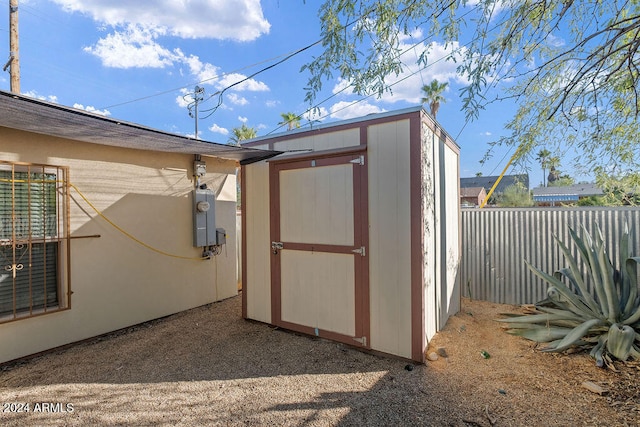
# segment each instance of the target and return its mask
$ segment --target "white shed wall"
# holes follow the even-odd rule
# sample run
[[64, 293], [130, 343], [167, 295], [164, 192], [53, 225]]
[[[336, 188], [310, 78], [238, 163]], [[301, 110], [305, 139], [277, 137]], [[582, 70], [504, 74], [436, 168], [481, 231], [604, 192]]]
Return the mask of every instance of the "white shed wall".
[[[359, 128], [353, 128], [344, 130], [320, 134], [315, 134], [297, 139], [290, 139], [274, 143], [274, 150], [281, 151], [295, 150], [303, 150], [316, 151], [329, 150], [354, 146], [359, 145], [360, 141]], [[300, 151], [296, 151], [290, 154], [300, 154]]]
[[250, 198], [243, 197], [243, 209], [242, 213], [245, 217], [246, 261], [246, 278], [247, 288], [242, 292], [247, 292], [246, 316], [249, 318], [267, 323], [271, 322], [271, 302], [270, 229], [269, 176], [269, 164], [265, 162], [260, 162], [243, 168], [244, 189]]
[[434, 254], [438, 253], [436, 235], [436, 210], [435, 195], [438, 184], [436, 180], [437, 160], [434, 156], [437, 144], [434, 134], [425, 123], [421, 123], [422, 131], [421, 137], [422, 169], [422, 231], [423, 258], [422, 263], [423, 281], [422, 285], [425, 308], [424, 312], [425, 336], [425, 343], [437, 332], [437, 324], [436, 317], [432, 314], [437, 313], [437, 286], [436, 271], [438, 263]]
[[445, 154], [444, 158], [445, 162], [445, 168], [444, 179], [446, 190], [444, 201], [447, 222], [445, 227], [446, 239], [446, 245], [445, 270], [447, 287], [446, 298], [443, 302], [443, 312], [444, 316], [440, 319], [440, 328], [444, 327], [448, 317], [456, 313], [460, 310], [460, 299], [461, 293], [459, 273], [460, 255], [460, 196], [459, 183], [460, 179], [459, 168], [459, 157], [457, 152], [447, 146], [444, 146]]
[[373, 349], [411, 358], [411, 276], [410, 227], [411, 221], [410, 202], [410, 171], [409, 164], [410, 156], [409, 119], [393, 122], [370, 126], [368, 130], [369, 194], [369, 224], [370, 236], [369, 247], [371, 345]]

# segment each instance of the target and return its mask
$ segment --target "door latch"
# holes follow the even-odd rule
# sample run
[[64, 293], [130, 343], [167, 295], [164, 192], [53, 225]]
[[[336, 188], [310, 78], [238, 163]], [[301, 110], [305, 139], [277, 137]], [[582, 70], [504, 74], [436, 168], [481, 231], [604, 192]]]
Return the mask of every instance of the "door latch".
[[271, 247], [273, 254], [278, 254], [278, 251], [283, 249], [283, 243], [281, 242], [271, 242]]
[[352, 250], [353, 253], [361, 255], [362, 257], [366, 256], [366, 251], [364, 246], [361, 247], [357, 249]]

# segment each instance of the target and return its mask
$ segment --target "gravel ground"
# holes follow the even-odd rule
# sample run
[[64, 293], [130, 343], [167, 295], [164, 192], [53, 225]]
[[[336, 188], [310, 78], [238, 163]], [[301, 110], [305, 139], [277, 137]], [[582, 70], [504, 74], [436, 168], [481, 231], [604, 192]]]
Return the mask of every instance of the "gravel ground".
[[[278, 425], [310, 426], [413, 425], [452, 426], [598, 425], [607, 426], [637, 425], [640, 414], [639, 366], [631, 364], [618, 366], [619, 372], [597, 369], [587, 355], [555, 355], [536, 352], [529, 342], [505, 334], [494, 320], [501, 311], [516, 311], [516, 307], [464, 300], [463, 309], [432, 342], [430, 350], [439, 351], [442, 356], [426, 365], [414, 365], [405, 360], [361, 352], [329, 341], [298, 335], [240, 318], [240, 296], [121, 331], [25, 361], [2, 366], [0, 373], [0, 426], [141, 426]], [[609, 390], [605, 395], [595, 394], [580, 386], [583, 381], [593, 381]], [[481, 356], [484, 349], [490, 358]]]

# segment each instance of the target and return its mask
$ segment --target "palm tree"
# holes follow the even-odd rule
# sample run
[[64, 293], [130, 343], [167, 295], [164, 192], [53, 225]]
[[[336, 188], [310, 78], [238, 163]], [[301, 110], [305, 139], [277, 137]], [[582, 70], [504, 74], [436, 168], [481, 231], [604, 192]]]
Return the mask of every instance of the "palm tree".
[[541, 149], [537, 154], [536, 160], [540, 162], [543, 172], [543, 186], [545, 187], [547, 186], [546, 177], [546, 170], [549, 165], [549, 161], [551, 153], [550, 151], [545, 148], [546, 149]]
[[257, 136], [257, 132], [254, 128], [246, 126], [247, 125], [243, 123], [241, 127], [236, 127], [232, 129], [233, 135], [229, 137], [228, 145], [240, 146], [242, 140], [247, 140], [253, 138]]
[[435, 120], [441, 102], [445, 102], [445, 98], [442, 94], [447, 87], [448, 87], [448, 83], [440, 83], [435, 79], [428, 85], [424, 85], [421, 89], [425, 96], [421, 100], [422, 104], [427, 103], [429, 104], [430, 112]]
[[560, 171], [556, 168], [560, 166], [560, 158], [556, 156], [555, 156], [548, 158], [548, 163], [549, 169], [550, 171], [547, 179], [548, 185], [550, 185], [555, 182], [560, 178]]
[[281, 113], [281, 116], [283, 120], [283, 121], [277, 124], [282, 125], [287, 125], [289, 131], [294, 129], [295, 128], [300, 128], [300, 123], [301, 117], [292, 112], [288, 112], [286, 113]]

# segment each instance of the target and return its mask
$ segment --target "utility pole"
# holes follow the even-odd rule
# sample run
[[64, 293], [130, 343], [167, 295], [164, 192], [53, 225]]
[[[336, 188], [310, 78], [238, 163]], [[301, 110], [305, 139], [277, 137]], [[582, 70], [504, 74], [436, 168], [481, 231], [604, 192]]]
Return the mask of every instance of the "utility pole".
[[5, 71], [8, 66], [10, 69], [10, 88], [11, 92], [18, 94], [20, 93], [20, 75], [19, 52], [18, 16], [18, 0], [10, 0], [9, 4], [10, 30], [10, 56], [9, 60], [5, 66]]
[[[198, 106], [199, 102], [204, 100], [204, 95], [205, 89], [199, 86], [195, 86], [193, 97], [193, 101], [188, 105], [189, 113], [190, 117], [195, 117], [195, 139], [199, 139], [198, 132]], [[194, 111], [191, 109], [194, 108]]]

